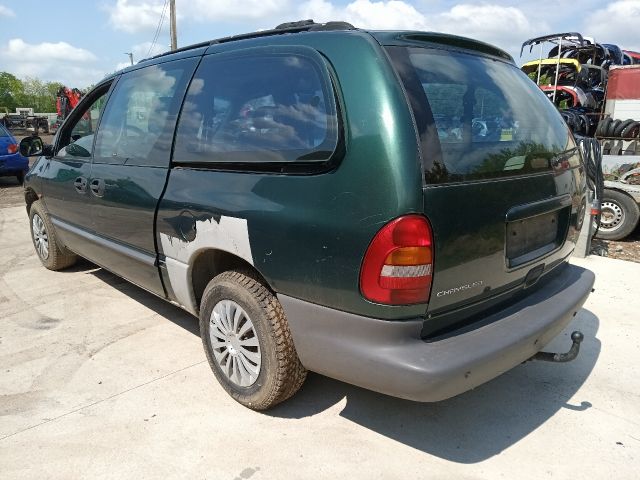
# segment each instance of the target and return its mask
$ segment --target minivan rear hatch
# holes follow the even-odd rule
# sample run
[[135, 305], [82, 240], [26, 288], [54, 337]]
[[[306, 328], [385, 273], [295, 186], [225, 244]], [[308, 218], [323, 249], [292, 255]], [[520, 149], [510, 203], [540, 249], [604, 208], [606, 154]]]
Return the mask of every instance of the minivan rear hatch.
[[498, 298], [530, 286], [569, 255], [574, 246], [577, 212], [583, 211], [584, 179], [579, 152], [569, 131], [558, 112], [536, 85], [511, 62], [495, 56], [465, 50], [408, 45], [385, 47], [402, 81], [413, 112], [421, 147], [421, 159], [424, 172], [424, 212], [431, 223], [435, 242], [432, 291], [428, 309], [430, 317], [456, 310], [480, 311]]

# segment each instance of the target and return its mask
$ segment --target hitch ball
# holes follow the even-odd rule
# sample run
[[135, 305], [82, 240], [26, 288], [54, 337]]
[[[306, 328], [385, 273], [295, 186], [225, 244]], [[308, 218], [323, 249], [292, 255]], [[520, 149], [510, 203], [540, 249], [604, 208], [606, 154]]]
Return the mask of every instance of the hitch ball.
[[583, 333], [579, 331], [574, 331], [571, 335], [572, 345], [568, 352], [564, 353], [539, 352], [531, 358], [531, 360], [546, 361], [560, 363], [568, 362], [574, 360], [578, 355], [581, 343], [584, 339]]

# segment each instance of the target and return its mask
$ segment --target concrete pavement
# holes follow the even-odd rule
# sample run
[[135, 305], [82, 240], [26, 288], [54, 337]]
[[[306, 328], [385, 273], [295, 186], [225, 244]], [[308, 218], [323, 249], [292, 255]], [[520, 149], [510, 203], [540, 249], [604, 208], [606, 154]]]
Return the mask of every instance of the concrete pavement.
[[586, 336], [579, 359], [564, 366], [530, 362], [473, 391], [437, 404], [419, 404], [388, 397], [312, 374], [296, 397], [267, 413], [255, 413], [232, 401], [214, 379], [201, 348], [196, 318], [84, 261], [66, 272], [49, 272], [41, 266], [32, 248], [24, 207], [4, 207], [0, 198], [0, 479], [46, 478], [199, 478], [203, 479], [372, 478], [538, 479], [543, 478], [640, 479], [640, 322], [640, 264], [596, 257], [575, 261], [597, 273], [596, 289], [571, 325], [548, 349], [567, 350], [571, 330], [580, 328]]

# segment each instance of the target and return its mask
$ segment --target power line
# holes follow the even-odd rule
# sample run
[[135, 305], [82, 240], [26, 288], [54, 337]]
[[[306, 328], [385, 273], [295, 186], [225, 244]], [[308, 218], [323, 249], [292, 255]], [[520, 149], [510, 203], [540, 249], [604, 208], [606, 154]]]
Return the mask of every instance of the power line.
[[147, 57], [150, 56], [152, 50], [156, 43], [163, 24], [164, 18], [165, 18], [165, 14], [169, 1], [170, 0], [165, 0], [159, 22], [155, 32], [153, 40], [147, 53]]

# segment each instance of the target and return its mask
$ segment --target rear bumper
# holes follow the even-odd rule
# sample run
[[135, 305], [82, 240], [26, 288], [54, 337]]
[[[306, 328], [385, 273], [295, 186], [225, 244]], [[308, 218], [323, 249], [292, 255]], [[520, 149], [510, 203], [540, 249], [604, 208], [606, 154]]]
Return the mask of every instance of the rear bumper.
[[522, 300], [500, 312], [493, 314], [482, 327], [438, 341], [426, 342], [420, 338], [423, 320], [388, 321], [364, 317], [327, 308], [278, 294], [288, 320], [298, 355], [307, 369], [356, 385], [393, 396], [419, 401], [431, 402], [449, 398], [471, 389], [507, 371], [533, 356], [562, 331], [583, 304], [592, 289], [595, 277], [591, 271], [568, 264], [545, 284]]

